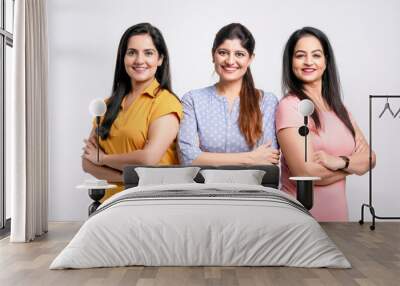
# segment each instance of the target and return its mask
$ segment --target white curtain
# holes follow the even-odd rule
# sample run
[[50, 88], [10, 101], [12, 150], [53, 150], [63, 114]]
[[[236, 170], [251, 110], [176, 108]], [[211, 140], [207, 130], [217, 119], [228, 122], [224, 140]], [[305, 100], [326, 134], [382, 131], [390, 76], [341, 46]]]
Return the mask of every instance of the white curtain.
[[14, 50], [13, 91], [10, 100], [10, 109], [6, 115], [10, 121], [9, 128], [5, 136], [10, 136], [9, 140], [10, 144], [6, 147], [9, 154], [8, 158], [9, 176], [11, 192], [11, 231], [10, 242], [26, 242], [30, 241], [46, 232], [48, 228], [48, 168], [47, 101], [48, 55], [47, 32], [46, 0], [16, 0], [15, 4], [14, 33]]

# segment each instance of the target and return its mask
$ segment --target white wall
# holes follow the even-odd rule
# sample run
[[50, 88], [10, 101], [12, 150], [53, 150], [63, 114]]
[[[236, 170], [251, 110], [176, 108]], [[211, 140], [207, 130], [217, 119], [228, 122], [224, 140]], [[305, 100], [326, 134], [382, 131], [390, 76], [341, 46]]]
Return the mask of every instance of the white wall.
[[[89, 201], [86, 192], [75, 190], [75, 186], [86, 177], [81, 168], [81, 156], [82, 140], [89, 134], [91, 118], [88, 113], [88, 104], [94, 97], [107, 97], [110, 93], [118, 41], [126, 28], [140, 22], [149, 22], [160, 28], [167, 42], [171, 58], [174, 91], [180, 95], [191, 89], [205, 86], [215, 81], [210, 54], [213, 38], [218, 29], [231, 22], [240, 22], [249, 28], [256, 40], [256, 57], [252, 68], [257, 86], [281, 97], [280, 87], [282, 50], [287, 39], [294, 30], [307, 25], [319, 28], [328, 35], [334, 48], [342, 81], [345, 103], [364, 132], [368, 137], [368, 94], [400, 94], [400, 81], [398, 69], [400, 62], [400, 1], [395, 0], [387, 1], [360, 0], [356, 1], [314, 1], [310, 0], [296, 1], [245, 1], [231, 0], [213, 1], [209, 0], [197, 1], [158, 1], [48, 0], [50, 63], [49, 90], [50, 170], [49, 220], [82, 220], [86, 218]], [[400, 175], [396, 164], [400, 158], [400, 151], [398, 147], [400, 118], [378, 120], [374, 118], [374, 148], [378, 155], [378, 164], [374, 174], [374, 200], [378, 216], [400, 215], [400, 192], [397, 188], [396, 177]], [[351, 220], [359, 220], [360, 204], [368, 200], [368, 175], [362, 177], [352, 176], [348, 178], [347, 192]], [[383, 108], [384, 101], [377, 101], [375, 115]], [[392, 105], [400, 109], [400, 99]]]

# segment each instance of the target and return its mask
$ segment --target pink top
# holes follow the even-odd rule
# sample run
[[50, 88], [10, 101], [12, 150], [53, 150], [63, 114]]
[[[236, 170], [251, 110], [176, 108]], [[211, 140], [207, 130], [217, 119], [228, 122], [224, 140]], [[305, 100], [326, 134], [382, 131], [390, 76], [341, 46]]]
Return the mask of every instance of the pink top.
[[[309, 123], [310, 134], [307, 138], [308, 144], [312, 144], [313, 150], [316, 151], [322, 150], [329, 154], [336, 156], [342, 155], [347, 156], [351, 155], [355, 146], [354, 138], [351, 133], [334, 112], [319, 112], [321, 127], [317, 134], [314, 122], [310, 116]], [[314, 186], [314, 203], [310, 213], [319, 221], [348, 221], [348, 213], [345, 189], [345, 178], [332, 184], [324, 186]], [[297, 109], [300, 101], [296, 96], [286, 96], [279, 103], [276, 115], [276, 133], [285, 128], [297, 128], [303, 125], [304, 119]], [[288, 179], [292, 176], [282, 153], [281, 166], [281, 178], [282, 190], [296, 197], [296, 182]], [[308, 154], [308, 158], [311, 158], [311, 154]]]

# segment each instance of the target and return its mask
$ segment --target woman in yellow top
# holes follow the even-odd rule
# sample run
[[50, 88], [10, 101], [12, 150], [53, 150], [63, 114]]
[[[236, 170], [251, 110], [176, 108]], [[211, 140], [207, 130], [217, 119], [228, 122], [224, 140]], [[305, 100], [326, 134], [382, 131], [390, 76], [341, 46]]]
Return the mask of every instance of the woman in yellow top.
[[103, 179], [109, 182], [117, 183], [118, 187], [107, 191], [103, 200], [122, 190], [122, 171], [124, 166], [132, 164], [144, 165], [163, 164], [178, 164], [175, 142], [182, 116], [182, 107], [178, 98], [172, 93], [170, 76], [169, 59], [167, 48], [161, 32], [155, 27], [147, 23], [142, 23], [133, 26], [126, 30], [121, 39], [119, 45], [111, 97], [106, 100], [107, 106], [107, 111], [101, 121], [99, 130], [100, 140], [99, 144], [101, 149], [98, 163], [97, 160], [97, 147], [95, 137], [95, 127], [91, 132], [89, 139], [85, 141], [84, 152], [82, 156], [82, 162], [83, 170], [99, 179]]

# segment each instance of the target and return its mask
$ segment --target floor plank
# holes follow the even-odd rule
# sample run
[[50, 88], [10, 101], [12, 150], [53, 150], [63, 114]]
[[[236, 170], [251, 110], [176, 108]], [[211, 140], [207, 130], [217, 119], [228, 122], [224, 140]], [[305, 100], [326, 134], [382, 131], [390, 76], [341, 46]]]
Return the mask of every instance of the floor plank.
[[4, 286], [45, 285], [69, 286], [80, 285], [88, 286], [97, 285], [176, 286], [186, 285], [201, 286], [214, 286], [218, 285], [239, 286], [291, 285], [318, 286], [322, 285], [371, 286], [400, 286], [400, 222], [378, 222], [376, 230], [370, 231], [368, 225], [361, 226], [356, 223], [325, 223], [321, 224], [330, 237], [343, 252], [352, 264], [353, 269], [315, 269], [280, 267], [145, 267], [141, 266], [76, 270], [65, 270], [49, 271], [48, 267], [57, 254], [64, 248], [81, 226], [81, 223], [50, 223], [48, 233], [31, 243], [9, 243], [8, 238], [0, 240], [0, 285]]

